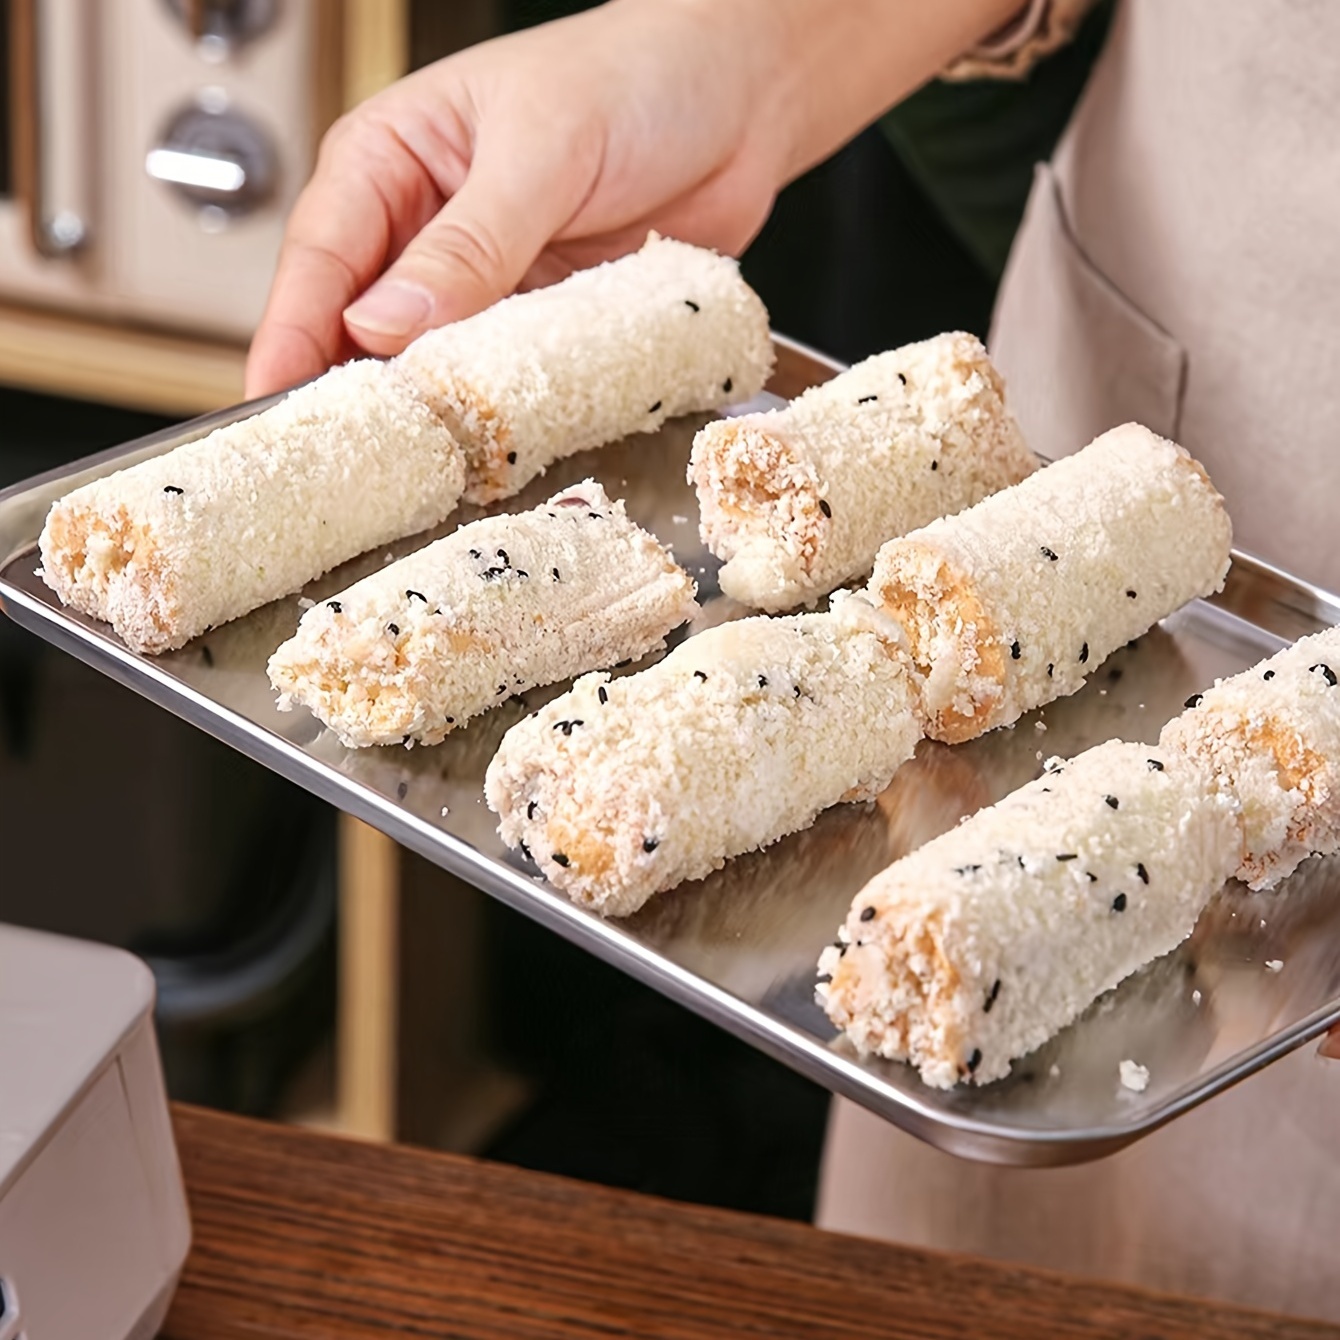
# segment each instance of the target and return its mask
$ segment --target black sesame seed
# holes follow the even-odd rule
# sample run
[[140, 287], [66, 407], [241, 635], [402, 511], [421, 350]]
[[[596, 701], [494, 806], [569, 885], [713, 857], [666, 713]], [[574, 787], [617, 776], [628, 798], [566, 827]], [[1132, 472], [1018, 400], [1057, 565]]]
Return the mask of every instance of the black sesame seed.
[[606, 688], [603, 686], [598, 686], [598, 696], [599, 702], [603, 705], [607, 703], [608, 699], [608, 694]]
[[1026, 864], [1023, 856], [1019, 854], [1016, 858], [1019, 868], [1026, 869]]
[[342, 612], [342, 606], [340, 602], [336, 600], [331, 600], [326, 603], [330, 609], [337, 614]]
[[653, 414], [659, 411], [662, 406], [662, 400], [658, 400], [649, 407], [648, 413]]
[[508, 464], [515, 465], [517, 461], [517, 452], [513, 451], [508, 452], [506, 457]]
[[1203, 695], [1198, 693], [1190, 696], [1185, 702], [1184, 707], [1188, 709], [1192, 709], [1196, 707], [1202, 702]]
[[1268, 670], [1263, 673], [1263, 680], [1269, 681], [1274, 678], [1276, 672], [1273, 670]]
[[832, 514], [832, 510], [831, 506], [826, 499], [821, 499], [819, 503], [819, 507], [823, 515], [827, 518], [831, 518]]
[[1079, 655], [1078, 660], [1080, 664], [1087, 663], [1089, 656], [1089, 645], [1086, 641], [1082, 646]]
[[389, 623], [387, 626], [387, 630], [394, 636], [398, 636], [400, 631], [399, 626], [394, 623]]
[[982, 1053], [980, 1049], [974, 1049], [967, 1062], [967, 1069], [970, 1074], [974, 1073], [981, 1063], [982, 1057]]
[[526, 570], [518, 569], [514, 569], [515, 574], [519, 579], [528, 580], [529, 575]]
[[938, 460], [932, 460], [930, 467], [932, 471], [937, 471], [939, 463]]
[[573, 719], [571, 720], [563, 720], [555, 723], [553, 728], [557, 730], [561, 730], [565, 736], [570, 736], [574, 728], [584, 725], [583, 719]]
[[1046, 546], [1041, 546], [1040, 552], [1050, 561], [1054, 562], [1058, 561], [1058, 556], [1055, 551]]
[[587, 513], [590, 520], [591, 519], [603, 519], [603, 514], [593, 511]]
[[561, 852], [553, 852], [551, 858], [554, 863], [564, 868], [568, 867], [570, 863], [569, 857], [565, 854]]
[[901, 385], [906, 386], [907, 384], [907, 377], [901, 372], [896, 374]]
[[1337, 677], [1335, 673], [1329, 666], [1324, 663], [1317, 663], [1310, 667], [1310, 671], [1321, 671], [1329, 687], [1337, 685]]
[[538, 806], [537, 802], [532, 800], [527, 807], [527, 819], [532, 820], [534, 819]]
[[864, 922], [868, 922], [874, 919], [876, 915], [876, 909], [872, 906], [867, 906], [861, 912], [859, 916], [860, 921]]
[[468, 551], [470, 558], [479, 559], [483, 556], [480, 551], [472, 548]]
[[397, 787], [397, 796], [399, 800], [404, 800], [409, 789], [407, 781], [401, 781]]
[[1090, 883], [1094, 883], [1098, 882], [1098, 876], [1091, 872], [1085, 871], [1086, 877]]
[[758, 687], [762, 689], [767, 687], [768, 683], [767, 677], [763, 675], [758, 675]]
[[1126, 594], [1127, 598], [1132, 599], [1137, 599], [1137, 592], [1132, 589], [1127, 589]]
[[1011, 657], [1015, 660], [1019, 660], [1021, 656], [1021, 650], [1020, 643], [1016, 640], [1012, 643], [1011, 650]]
[[968, 864], [963, 866], [955, 867], [955, 873], [961, 875], [965, 875], [977, 872], [981, 869], [981, 864]]
[[723, 382], [722, 387], [723, 393], [730, 394], [733, 389], [733, 379], [729, 377]]
[[688, 306], [694, 313], [698, 313], [701, 309], [699, 304], [691, 300], [684, 300], [686, 306]]
[[407, 599], [417, 599], [426, 604], [428, 603], [426, 597], [421, 593], [415, 590], [407, 589], [405, 593]]
[[1144, 884], [1148, 885], [1149, 881], [1149, 876], [1146, 868], [1143, 863], [1137, 863], [1136, 870], [1137, 875]]
[[499, 695], [505, 695], [507, 691], [507, 687], [506, 684], [501, 684], [498, 686], [497, 693]]
[[485, 570], [482, 576], [484, 580], [495, 580], [500, 577], [506, 575], [508, 569], [503, 567], [493, 566]]
[[496, 552], [496, 557], [506, 566], [511, 567], [510, 559], [507, 553], [504, 549], [499, 548]]
[[1001, 980], [996, 978], [986, 998], [983, 1008], [984, 1013], [989, 1013], [999, 994], [1001, 986]]
[[562, 581], [558, 567], [551, 568], [552, 575], [555, 581]]
[[873, 394], [858, 397], [857, 404], [863, 404], [877, 401], [879, 396]]
[[455, 718], [452, 716], [447, 716], [445, 719], [447, 725], [455, 725]]
[[642, 846], [644, 853], [650, 853], [655, 851], [659, 845], [659, 839], [655, 837], [645, 837]]
[[184, 489], [177, 486], [170, 485], [164, 486], [163, 491], [166, 494], [180, 495], [184, 494]]
[[1114, 899], [1112, 903], [1112, 910], [1117, 913], [1125, 912], [1127, 905], [1127, 895], [1124, 893], [1119, 893]]
[[1105, 803], [1111, 808], [1115, 810], [1119, 808], [1119, 802], [1118, 798], [1112, 795], [1105, 795], [1104, 798]]
[[1161, 772], [1165, 770], [1165, 766], [1160, 760], [1150, 758], [1146, 761], [1150, 770]]
[[706, 682], [707, 678], [706, 673], [700, 670], [694, 670], [694, 676], [703, 682]]
[[202, 659], [207, 667], [213, 667], [214, 663], [214, 658], [211, 649], [206, 645], [202, 645], [201, 650]]
[[1047, 678], [1053, 678], [1054, 665], [1051, 663], [1049, 663], [1046, 668]]
[[1056, 859], [1059, 862], [1067, 862], [1077, 859], [1078, 853], [1063, 853], [1057, 854]]
[[533, 856], [527, 844], [523, 840], [519, 844], [519, 848], [525, 859], [529, 861], [533, 862]]

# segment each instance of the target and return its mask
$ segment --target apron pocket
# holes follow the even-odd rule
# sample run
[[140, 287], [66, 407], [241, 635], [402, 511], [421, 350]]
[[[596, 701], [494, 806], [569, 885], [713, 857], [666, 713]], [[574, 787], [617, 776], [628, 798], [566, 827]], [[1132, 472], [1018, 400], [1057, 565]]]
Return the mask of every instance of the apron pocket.
[[1025, 214], [1005, 271], [989, 340], [992, 356], [1006, 377], [1010, 404], [1032, 449], [1048, 459], [1074, 452], [1108, 429], [1134, 419], [1165, 437], [1176, 438], [1187, 356], [1177, 341], [1137, 307], [1093, 265], [1072, 233], [1052, 166], [1039, 163]]

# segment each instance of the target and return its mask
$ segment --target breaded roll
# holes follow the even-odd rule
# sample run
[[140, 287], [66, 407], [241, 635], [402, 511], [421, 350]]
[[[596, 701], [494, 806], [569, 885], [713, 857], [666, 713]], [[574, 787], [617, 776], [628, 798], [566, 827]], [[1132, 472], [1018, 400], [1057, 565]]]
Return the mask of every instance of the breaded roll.
[[1222, 681], [1189, 700], [1186, 711], [1166, 724], [1160, 742], [1207, 765], [1218, 788], [1241, 806], [1244, 824], [1240, 863], [1235, 874], [1253, 889], [1267, 888], [1285, 877], [1312, 853], [1331, 854], [1340, 846], [1340, 627], [1305, 638], [1251, 669]]
[[349, 747], [437, 741], [468, 719], [524, 690], [639, 657], [662, 645], [664, 636], [694, 613], [695, 584], [655, 539], [628, 519], [622, 505], [589, 478], [529, 512], [479, 519], [324, 601], [304, 614], [296, 633], [273, 654], [267, 667], [282, 710], [305, 705]]
[[740, 276], [736, 263], [713, 252], [652, 234], [640, 252], [578, 273], [555, 285], [508, 298], [473, 317], [422, 335], [396, 361], [463, 444], [467, 460], [466, 499], [484, 503], [512, 495], [556, 460], [639, 431], [653, 431], [669, 417], [718, 407], [757, 394], [771, 370], [773, 356], [766, 309]]
[[655, 893], [719, 869], [726, 860], [807, 827], [822, 810], [839, 802], [869, 798], [883, 789], [920, 739], [912, 686], [898, 644], [887, 639], [875, 613], [860, 597], [850, 597], [836, 613], [779, 619], [753, 618], [712, 628], [684, 643], [662, 662], [629, 678], [586, 675], [567, 693], [510, 730], [486, 774], [486, 799], [498, 814], [503, 841], [528, 853], [552, 883], [578, 902], [611, 917], [631, 914]]
[[1232, 872], [1239, 841], [1236, 807], [1213, 789], [1206, 768], [1179, 754], [1152, 746], [1111, 741], [1062, 764], [1056, 759], [1039, 778], [885, 869], [857, 895], [837, 941], [820, 956], [818, 997], [833, 1022], [847, 1033], [859, 1052], [912, 1062], [928, 1085], [947, 1089], [963, 1079], [983, 1084], [1009, 1074], [1012, 1061], [1031, 1052], [1080, 1015], [1094, 999], [1189, 936], [1201, 909]]
[[963, 509], [1030, 474], [1038, 465], [1005, 405], [1003, 381], [974, 335], [951, 333], [874, 356], [828, 382], [808, 390], [785, 408], [711, 422], [696, 435], [688, 476], [698, 495], [702, 541], [725, 562], [720, 574], [721, 590], [739, 601], [773, 613], [809, 603], [851, 579], [868, 574], [881, 543]]
[[882, 546], [868, 592], [906, 631], [928, 721], [927, 734], [952, 744], [1013, 722], [1028, 710], [1076, 691], [1109, 654], [1191, 599], [1221, 590], [1230, 561], [1231, 527], [1223, 502], [1202, 467], [1181, 448], [1134, 423], [1106, 432], [1087, 447], [964, 511]]
[[43, 578], [65, 603], [109, 623], [136, 652], [157, 653], [180, 647], [196, 635], [278, 598], [366, 550], [435, 525], [455, 509], [464, 480], [461, 452], [451, 436], [396, 370], [367, 359], [331, 371], [260, 414], [216, 430], [206, 437], [77, 489], [54, 504], [39, 538]]

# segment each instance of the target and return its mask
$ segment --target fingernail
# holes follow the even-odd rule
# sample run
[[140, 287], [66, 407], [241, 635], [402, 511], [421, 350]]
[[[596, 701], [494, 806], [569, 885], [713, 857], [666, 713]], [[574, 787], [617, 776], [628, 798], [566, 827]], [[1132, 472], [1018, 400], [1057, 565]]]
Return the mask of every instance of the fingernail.
[[1320, 1055], [1329, 1059], [1340, 1061], [1340, 1033], [1332, 1032], [1324, 1038], [1318, 1050]]
[[347, 322], [369, 332], [394, 336], [403, 336], [416, 332], [427, 325], [433, 308], [433, 299], [429, 291], [418, 284], [400, 279], [387, 279], [377, 284], [346, 309], [344, 315]]

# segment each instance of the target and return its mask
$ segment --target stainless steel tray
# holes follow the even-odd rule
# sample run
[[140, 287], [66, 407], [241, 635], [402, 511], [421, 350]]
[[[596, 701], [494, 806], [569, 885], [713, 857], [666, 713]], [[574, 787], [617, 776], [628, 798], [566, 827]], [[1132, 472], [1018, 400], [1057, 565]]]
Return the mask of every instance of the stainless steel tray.
[[[300, 613], [297, 597], [281, 600], [157, 660], [136, 656], [104, 627], [61, 607], [34, 574], [36, 537], [51, 501], [79, 484], [180, 444], [257, 408], [228, 410], [105, 453], [0, 493], [0, 605], [15, 621], [816, 1080], [944, 1149], [969, 1157], [1024, 1166], [1076, 1162], [1109, 1154], [1340, 1021], [1340, 861], [1313, 861], [1278, 891], [1257, 896], [1230, 885], [1205, 912], [1191, 941], [1099, 1001], [1086, 1016], [998, 1083], [980, 1090], [934, 1091], [903, 1065], [858, 1060], [812, 1001], [816, 960], [860, 886], [878, 869], [1034, 776], [1044, 756], [1073, 753], [1113, 736], [1151, 742], [1188, 695], [1306, 633], [1340, 620], [1340, 600], [1239, 554], [1221, 597], [1187, 607], [1099, 669], [1081, 694], [1025, 718], [1014, 728], [953, 749], [926, 741], [875, 804], [831, 810], [811, 830], [656, 899], [628, 922], [606, 922], [572, 905], [501, 844], [482, 798], [482, 775], [505, 729], [564, 685], [511, 701], [434, 748], [347, 751], [307, 713], [278, 714], [263, 669], [269, 653], [293, 631]], [[631, 515], [669, 543], [700, 583], [701, 628], [746, 612], [717, 593], [715, 562], [698, 541], [695, 499], [684, 478], [694, 421], [680, 421], [659, 432], [563, 462], [501, 509], [524, 509], [590, 473], [626, 502]], [[770, 390], [788, 396], [830, 375], [836, 364], [779, 338], [779, 365]], [[348, 564], [307, 588], [317, 600], [434, 537], [424, 534]], [[1150, 1084], [1140, 1095], [1120, 1086], [1117, 1065], [1127, 1057], [1150, 1068]], [[468, 508], [455, 515], [442, 532], [481, 514]]]

